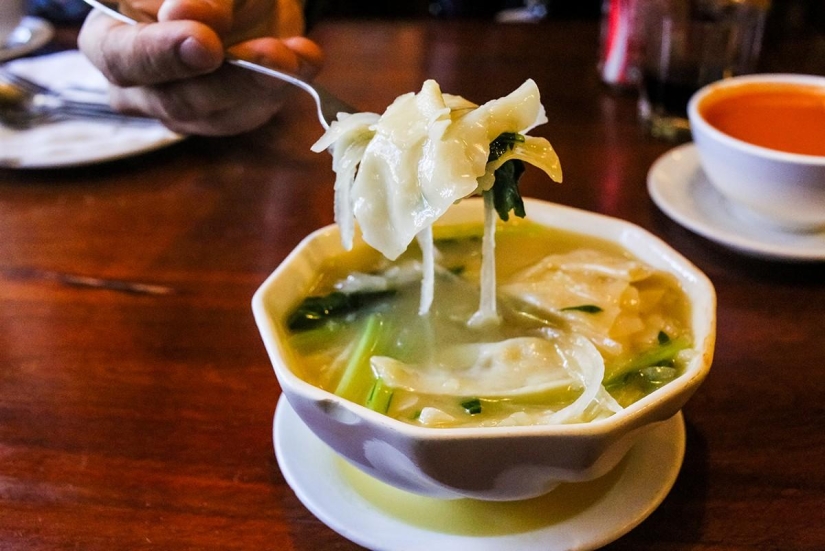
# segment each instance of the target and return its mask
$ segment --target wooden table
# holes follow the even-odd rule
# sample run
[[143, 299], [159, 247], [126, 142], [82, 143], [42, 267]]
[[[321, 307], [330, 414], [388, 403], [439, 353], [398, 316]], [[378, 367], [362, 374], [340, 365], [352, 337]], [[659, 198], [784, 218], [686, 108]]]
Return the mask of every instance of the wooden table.
[[[332, 221], [332, 175], [329, 156], [308, 151], [321, 132], [307, 98], [296, 93], [294, 105], [269, 126], [236, 138], [194, 138], [151, 154], [97, 166], [49, 171], [0, 171], [0, 549], [325, 550], [359, 549], [314, 518], [285, 483], [273, 453], [271, 427], [279, 390], [250, 312], [250, 295], [305, 234]], [[707, 273], [718, 290], [718, 346], [711, 374], [685, 409], [687, 449], [682, 472], [664, 503], [638, 527], [608, 547], [615, 550], [825, 549], [825, 265], [766, 262], [740, 256], [691, 233], [664, 216], [648, 198], [644, 182], [651, 163], [674, 145], [649, 139], [637, 124], [634, 95], [612, 93], [600, 83], [595, 65], [599, 29], [592, 22], [560, 22], [529, 26], [496, 26], [479, 22], [340, 22], [321, 23], [314, 33], [330, 57], [321, 81], [364, 110], [382, 110], [396, 95], [418, 89], [425, 78], [435, 78], [445, 90], [480, 102], [508, 93], [529, 77], [537, 80], [551, 122], [535, 131], [553, 141], [562, 159], [566, 181], [559, 186], [529, 168], [523, 180], [523, 194], [625, 218], [663, 238]], [[795, 58], [767, 57], [784, 70], [794, 70]]]

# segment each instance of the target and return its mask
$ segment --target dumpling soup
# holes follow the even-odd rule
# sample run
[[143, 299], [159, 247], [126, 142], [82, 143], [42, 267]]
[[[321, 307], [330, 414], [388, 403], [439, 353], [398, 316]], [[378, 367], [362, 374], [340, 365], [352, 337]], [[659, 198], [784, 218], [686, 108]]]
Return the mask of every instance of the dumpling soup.
[[364, 244], [327, 261], [305, 299], [289, 316], [291, 362], [294, 372], [312, 384], [402, 421], [436, 427], [518, 425], [585, 422], [607, 417], [677, 377], [692, 356], [689, 303], [674, 276], [648, 266], [617, 245], [592, 237], [548, 228], [523, 220], [512, 220], [497, 227], [496, 269], [499, 324], [471, 325], [479, 303], [483, 232], [482, 224], [434, 226], [433, 235], [438, 257], [432, 307], [427, 315], [420, 315], [421, 251], [415, 244], [393, 262]]

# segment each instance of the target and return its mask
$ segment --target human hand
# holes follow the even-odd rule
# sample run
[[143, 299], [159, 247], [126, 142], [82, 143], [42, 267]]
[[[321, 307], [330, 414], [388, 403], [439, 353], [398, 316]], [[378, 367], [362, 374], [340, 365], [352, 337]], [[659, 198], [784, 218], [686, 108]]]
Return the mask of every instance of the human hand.
[[156, 117], [171, 129], [181, 133], [211, 135], [229, 135], [252, 129], [269, 120], [279, 109], [291, 85], [223, 63], [225, 49], [238, 57], [309, 78], [316, 74], [322, 63], [323, 55], [318, 45], [303, 36], [303, 16], [299, 0], [148, 0], [130, 0], [129, 4], [122, 6], [123, 11], [143, 23], [127, 25], [96, 11], [89, 15], [81, 30], [78, 43], [81, 50], [112, 84], [110, 88], [110, 102], [118, 110]]

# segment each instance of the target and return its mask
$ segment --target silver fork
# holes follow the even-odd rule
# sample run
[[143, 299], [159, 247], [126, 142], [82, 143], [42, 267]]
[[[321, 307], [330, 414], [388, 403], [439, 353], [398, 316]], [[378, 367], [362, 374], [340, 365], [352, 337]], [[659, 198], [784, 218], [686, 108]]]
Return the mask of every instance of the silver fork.
[[138, 116], [127, 115], [114, 111], [107, 104], [71, 100], [64, 97], [58, 92], [10, 71], [4, 67], [0, 67], [0, 124], [16, 129], [25, 129], [42, 123], [71, 118], [82, 118], [101, 119], [126, 123], [155, 123], [154, 119]]
[[[235, 57], [226, 53], [226, 63], [272, 77], [286, 82], [302, 89], [312, 97], [316, 104], [318, 118], [324, 129], [328, 129], [331, 123], [336, 120], [338, 112], [355, 113], [356, 109], [319, 85], [310, 82], [299, 76], [272, 69], [268, 67]], [[105, 0], [83, 0], [89, 5], [124, 23], [132, 25], [137, 24], [136, 20], [120, 12], [117, 2], [113, 2]]]

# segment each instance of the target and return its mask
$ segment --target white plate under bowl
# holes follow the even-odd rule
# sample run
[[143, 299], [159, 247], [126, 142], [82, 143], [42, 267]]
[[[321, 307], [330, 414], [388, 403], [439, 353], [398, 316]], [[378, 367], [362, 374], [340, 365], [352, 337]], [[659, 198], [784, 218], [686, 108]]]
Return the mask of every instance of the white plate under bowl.
[[375, 551], [452, 551], [460, 548], [478, 551], [520, 551], [593, 550], [614, 541], [634, 528], [657, 508], [669, 492], [680, 470], [685, 451], [685, 428], [681, 412], [662, 423], [641, 439], [614, 470], [598, 480], [573, 484], [563, 484], [545, 496], [518, 502], [485, 502], [466, 499], [441, 500], [420, 496], [391, 487], [370, 477], [349, 464], [314, 435], [282, 396], [277, 406], [273, 429], [276, 456], [283, 475], [301, 502], [320, 520], [347, 539]]
[[825, 260], [825, 232], [799, 233], [779, 230], [748, 216], [737, 209], [712, 186], [700, 165], [697, 149], [692, 142], [672, 149], [655, 161], [648, 172], [647, 185], [651, 198], [662, 211], [677, 223], [704, 237], [734, 250], [751, 256], [774, 260], [812, 262]]
[[31, 16], [23, 17], [21, 22], [8, 38], [5, 44], [0, 45], [0, 62], [16, 58], [30, 53], [47, 44], [52, 38], [54, 34], [54, 27], [48, 22], [40, 18]]

